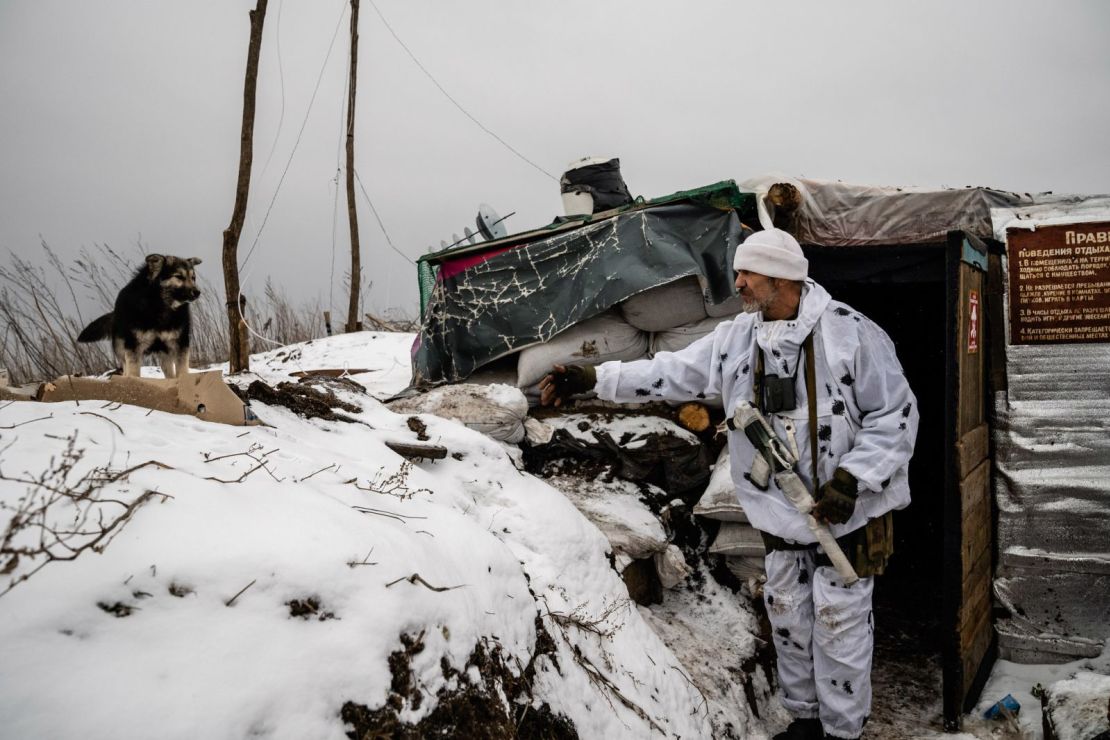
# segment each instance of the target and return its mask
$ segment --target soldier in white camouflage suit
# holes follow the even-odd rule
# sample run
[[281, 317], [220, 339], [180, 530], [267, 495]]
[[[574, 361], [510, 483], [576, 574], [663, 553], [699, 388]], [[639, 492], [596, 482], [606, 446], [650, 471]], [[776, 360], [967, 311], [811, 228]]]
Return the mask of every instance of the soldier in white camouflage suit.
[[[918, 407], [887, 334], [868, 318], [836, 300], [808, 276], [808, 262], [794, 237], [774, 228], [753, 234], [736, 250], [736, 286], [746, 311], [680, 352], [660, 352], [649, 360], [555, 367], [541, 383], [543, 404], [560, 404], [569, 397], [595, 388], [599, 398], [616, 402], [685, 401], [719, 396], [729, 413], [743, 400], [757, 405], [797, 458], [797, 473], [818, 499], [813, 514], [827, 524], [861, 577], [852, 585], [845, 585], [814, 541], [804, 517], [773, 484], [762, 490], [749, 476], [756, 450], [742, 432], [729, 433], [731, 472], [742, 507], [767, 544], [765, 602], [774, 633], [783, 703], [795, 720], [774, 739], [859, 738], [870, 712], [874, 575], [881, 573], [892, 550], [891, 511], [909, 505], [908, 469], [918, 426]], [[812, 412], [804, 367], [812, 362]]]

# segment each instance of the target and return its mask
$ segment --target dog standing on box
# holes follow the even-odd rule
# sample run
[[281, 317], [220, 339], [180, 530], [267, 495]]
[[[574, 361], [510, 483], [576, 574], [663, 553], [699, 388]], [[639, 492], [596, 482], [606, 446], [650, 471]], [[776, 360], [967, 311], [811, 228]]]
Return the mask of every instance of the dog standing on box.
[[194, 267], [202, 262], [199, 258], [181, 258], [173, 256], [152, 254], [146, 257], [145, 263], [119, 292], [113, 310], [90, 323], [78, 337], [78, 342], [92, 342], [111, 338], [113, 351], [119, 362], [124, 376], [139, 377], [143, 356], [149, 353], [156, 355], [166, 378], [174, 378], [188, 373], [190, 346], [190, 303], [199, 297]]

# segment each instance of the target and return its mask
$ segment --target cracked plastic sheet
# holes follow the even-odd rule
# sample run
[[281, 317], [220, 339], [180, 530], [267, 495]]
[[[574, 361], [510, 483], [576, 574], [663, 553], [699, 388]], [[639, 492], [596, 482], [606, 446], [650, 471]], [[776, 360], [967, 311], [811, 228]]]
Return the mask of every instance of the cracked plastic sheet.
[[741, 225], [734, 211], [691, 204], [676, 204], [629, 212], [505, 251], [455, 273], [446, 262], [430, 299], [414, 359], [414, 385], [462, 381], [481, 366], [507, 354], [544, 341], [579, 322], [596, 315], [638, 293], [685, 276], [697, 275], [708, 303], [718, 304], [733, 296], [731, 258], [740, 239]]
[[[1017, 662], [1060, 662], [1099, 654], [1110, 630], [1110, 401], [1110, 344], [1006, 345], [1007, 389], [995, 395], [995, 463], [994, 493], [998, 509], [998, 562], [994, 580], [994, 598], [1007, 615], [996, 621], [1001, 656]], [[1007, 226], [1110, 219], [1110, 200], [1093, 198], [1080, 207], [1037, 207], [994, 212], [998, 239], [1004, 240]]]

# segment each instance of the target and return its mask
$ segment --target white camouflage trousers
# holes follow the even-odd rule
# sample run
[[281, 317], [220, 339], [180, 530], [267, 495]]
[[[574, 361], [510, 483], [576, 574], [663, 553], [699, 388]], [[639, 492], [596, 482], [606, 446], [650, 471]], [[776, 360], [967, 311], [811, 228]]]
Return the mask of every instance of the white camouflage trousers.
[[872, 600], [874, 578], [864, 578], [846, 587], [832, 567], [815, 567], [815, 550], [780, 550], [769, 553], [766, 558], [767, 581], [764, 588], [764, 600], [772, 627], [783, 705], [796, 718], [820, 718], [826, 734], [840, 738], [859, 737], [870, 712], [873, 635]]

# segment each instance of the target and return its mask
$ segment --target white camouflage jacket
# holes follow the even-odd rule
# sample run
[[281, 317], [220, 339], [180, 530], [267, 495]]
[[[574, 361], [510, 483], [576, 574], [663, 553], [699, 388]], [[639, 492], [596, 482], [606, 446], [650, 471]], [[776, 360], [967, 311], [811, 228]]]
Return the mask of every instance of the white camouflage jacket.
[[[715, 331], [678, 352], [660, 352], [650, 360], [603, 363], [597, 367], [597, 393], [600, 398], [617, 402], [680, 401], [721, 398], [728, 413], [742, 400], [752, 401], [756, 351], [763, 349], [765, 373], [794, 376], [805, 336], [814, 331], [817, 402], [819, 483], [827, 482], [839, 465], [856, 477], [861, 487], [855, 513], [847, 523], [831, 527], [835, 537], [858, 528], [871, 519], [909, 504], [908, 465], [918, 430], [918, 408], [888, 335], [869, 319], [844, 304], [832, 300], [826, 290], [812, 280], [806, 280], [798, 318], [768, 322], [759, 314], [742, 314], [719, 325]], [[742, 432], [729, 433], [731, 472], [740, 502], [753, 527], [797, 543], [814, 542], [803, 517], [772, 483], [762, 492], [748, 478], [755, 450]], [[797, 473], [812, 491], [809, 415], [804, 366], [796, 375], [796, 409], [768, 416], [780, 438], [789, 444], [791, 435], [798, 455]]]

